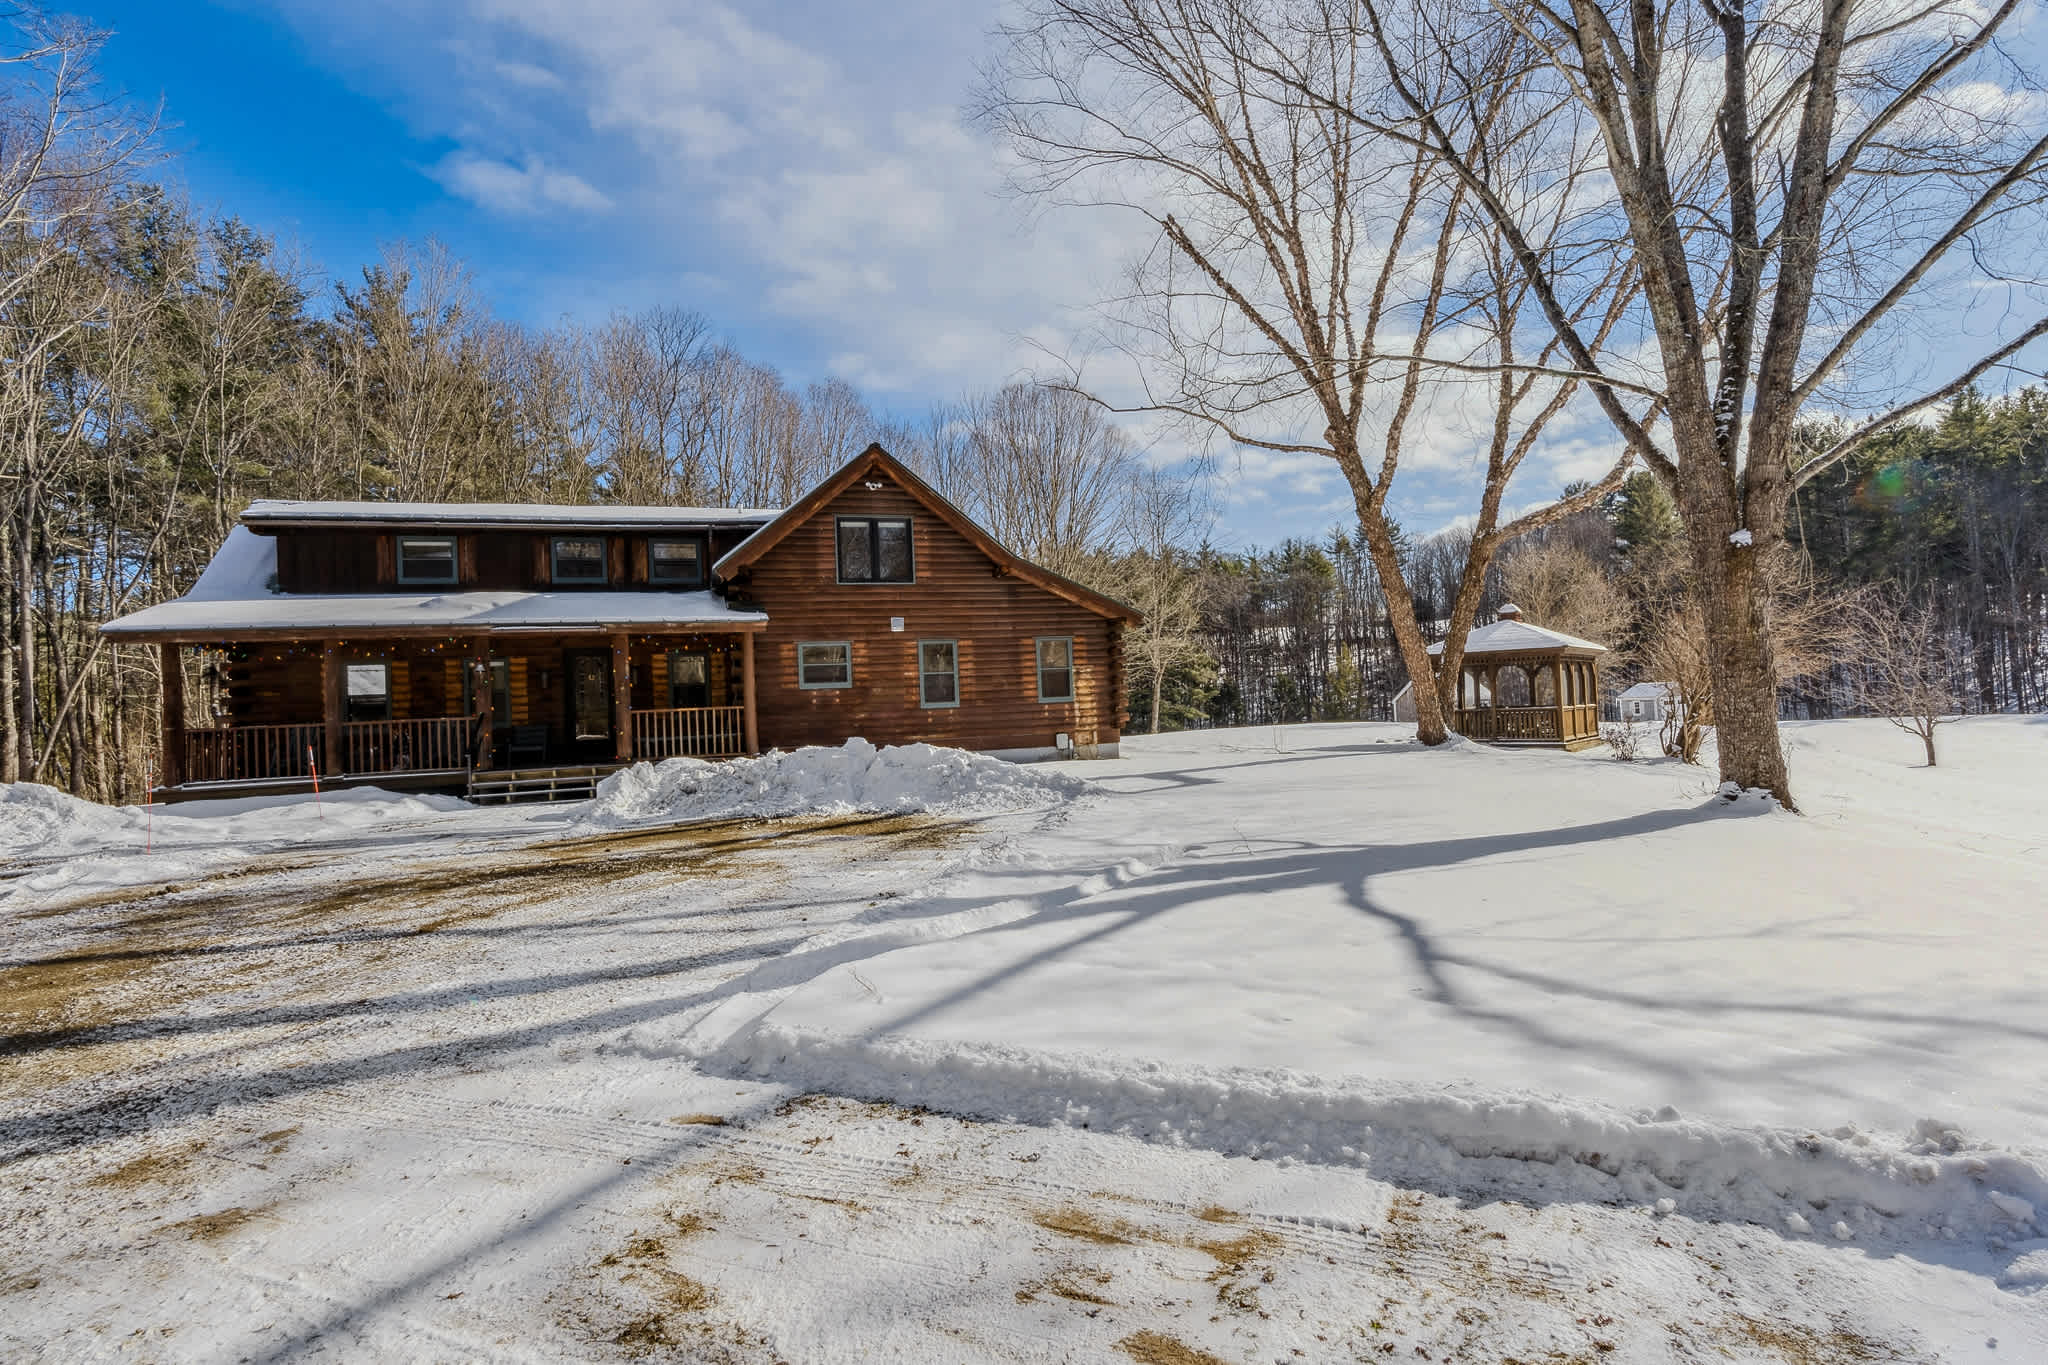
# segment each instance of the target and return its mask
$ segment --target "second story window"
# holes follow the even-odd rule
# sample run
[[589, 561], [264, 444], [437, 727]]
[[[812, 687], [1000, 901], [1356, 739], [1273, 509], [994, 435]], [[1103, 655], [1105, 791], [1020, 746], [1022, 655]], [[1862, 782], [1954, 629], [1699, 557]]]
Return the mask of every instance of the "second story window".
[[837, 523], [837, 578], [840, 583], [912, 583], [914, 578], [910, 520], [906, 518], [838, 518]]
[[397, 538], [397, 577], [400, 584], [452, 584], [458, 582], [456, 538], [452, 537], [407, 537]]
[[551, 580], [556, 583], [602, 584], [608, 581], [605, 540], [598, 536], [582, 537], [557, 536], [551, 542]]
[[704, 579], [702, 542], [694, 539], [654, 539], [649, 541], [649, 579], [651, 583], [691, 587], [702, 586]]

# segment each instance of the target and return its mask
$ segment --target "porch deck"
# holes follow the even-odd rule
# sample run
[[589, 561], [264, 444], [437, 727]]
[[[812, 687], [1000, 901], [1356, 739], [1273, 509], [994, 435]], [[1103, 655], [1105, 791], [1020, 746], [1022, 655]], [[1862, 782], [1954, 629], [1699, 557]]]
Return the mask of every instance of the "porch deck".
[[629, 711], [623, 716], [627, 755], [597, 762], [558, 743], [522, 750], [502, 728], [484, 745], [488, 714], [341, 723], [335, 747], [343, 766], [334, 770], [320, 760], [328, 750], [329, 728], [324, 722], [226, 725], [181, 730], [179, 781], [159, 789], [162, 799], [176, 801], [250, 795], [311, 793], [316, 772], [323, 788], [330, 790], [372, 785], [400, 791], [471, 790], [482, 775], [504, 780], [571, 767], [603, 775], [632, 762], [687, 757], [716, 760], [747, 753], [743, 706], [712, 706]]

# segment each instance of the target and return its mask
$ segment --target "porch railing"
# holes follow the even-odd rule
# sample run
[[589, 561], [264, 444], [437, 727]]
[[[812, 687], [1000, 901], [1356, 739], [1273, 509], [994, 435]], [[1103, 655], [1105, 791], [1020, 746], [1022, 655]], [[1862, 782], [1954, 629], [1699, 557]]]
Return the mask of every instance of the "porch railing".
[[460, 717], [354, 722], [343, 724], [342, 749], [343, 770], [350, 774], [365, 773], [468, 769], [471, 765], [472, 717]]
[[1458, 710], [1456, 727], [1461, 734], [1473, 739], [1486, 741], [1505, 740], [1559, 741], [1560, 713], [1556, 707], [1501, 707], [1497, 708], [1462, 708]]
[[219, 728], [188, 729], [184, 731], [185, 771], [187, 781], [198, 782], [303, 777], [309, 773], [309, 756], [320, 756], [324, 743], [324, 726], [315, 723], [254, 725]]
[[674, 757], [718, 758], [739, 755], [744, 751], [742, 706], [727, 706], [634, 711], [629, 715], [635, 759], [652, 760]]

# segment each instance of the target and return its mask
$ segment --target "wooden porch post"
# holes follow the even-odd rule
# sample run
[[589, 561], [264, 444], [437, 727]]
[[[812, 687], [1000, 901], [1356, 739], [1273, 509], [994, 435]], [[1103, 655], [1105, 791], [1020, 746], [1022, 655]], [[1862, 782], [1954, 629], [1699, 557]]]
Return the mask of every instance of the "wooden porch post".
[[162, 749], [160, 783], [167, 788], [180, 785], [184, 782], [186, 710], [180, 648], [177, 644], [160, 644]]
[[476, 699], [471, 719], [480, 726], [480, 732], [472, 762], [477, 769], [488, 769], [494, 766], [494, 691], [489, 659], [489, 640], [486, 635], [472, 638], [468, 665], [471, 689]]
[[613, 715], [616, 760], [622, 763], [631, 762], [633, 755], [630, 680], [630, 660], [629, 637], [624, 631], [611, 635]]
[[742, 645], [743, 739], [748, 755], [758, 755], [760, 751], [758, 736], [754, 632], [744, 632], [741, 637]]
[[341, 774], [343, 763], [343, 673], [340, 640], [323, 641], [322, 681], [324, 737], [323, 776], [332, 777]]

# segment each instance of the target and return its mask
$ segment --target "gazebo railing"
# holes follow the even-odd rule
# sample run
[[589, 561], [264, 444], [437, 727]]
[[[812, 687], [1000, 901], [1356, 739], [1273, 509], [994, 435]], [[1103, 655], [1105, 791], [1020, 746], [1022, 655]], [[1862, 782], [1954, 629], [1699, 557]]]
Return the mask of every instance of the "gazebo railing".
[[1554, 707], [1460, 708], [1457, 713], [1456, 729], [1468, 738], [1485, 741], [1519, 740], [1556, 742], [1561, 739], [1559, 710]]

